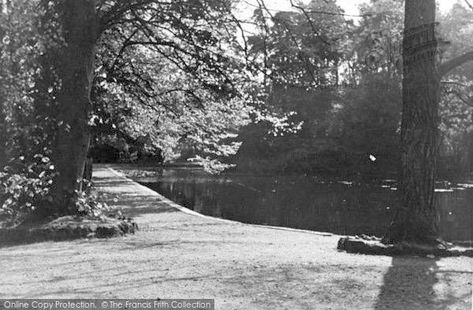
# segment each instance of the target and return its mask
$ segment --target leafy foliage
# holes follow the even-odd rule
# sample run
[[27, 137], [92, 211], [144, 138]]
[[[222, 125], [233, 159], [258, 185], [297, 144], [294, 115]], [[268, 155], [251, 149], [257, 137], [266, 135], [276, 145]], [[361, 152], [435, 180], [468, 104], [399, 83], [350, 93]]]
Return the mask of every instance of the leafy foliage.
[[0, 218], [7, 218], [11, 223], [20, 222], [32, 212], [51, 204], [52, 199], [49, 193], [50, 187], [53, 182], [55, 173], [55, 168], [48, 157], [41, 154], [35, 154], [33, 158], [27, 159], [23, 156], [13, 159], [0, 175], [0, 182], [1, 186], [0, 195], [0, 200], [2, 203], [0, 210]]
[[[154, 3], [130, 10], [104, 31], [99, 47], [98, 59], [99, 63], [94, 85], [93, 96], [95, 111], [91, 122], [94, 128], [96, 144], [104, 143], [113, 135], [115, 141], [121, 140], [119, 148], [128, 147], [124, 144], [131, 145], [139, 139], [146, 137], [146, 146], [151, 153], [160, 154], [168, 161], [180, 157], [198, 160], [206, 158], [215, 160], [237, 151], [238, 143], [225, 143], [227, 138], [235, 134], [238, 128], [247, 123], [251, 108], [248, 104], [247, 88], [252, 83], [244, 69], [244, 60], [235, 33], [236, 23], [229, 1], [202, 1], [181, 1], [174, 3]], [[145, 16], [150, 12], [154, 12], [150, 18]]]
[[[273, 14], [263, 6], [256, 10], [254, 18], [260, 29], [260, 33], [249, 38], [250, 50], [255, 60], [259, 60], [262, 64], [264, 77], [270, 80], [273, 87], [295, 86], [308, 88], [334, 86], [338, 84], [338, 66], [344, 57], [347, 47], [345, 43], [350, 26], [341, 15], [336, 14], [341, 11], [334, 0], [328, 1], [314, 0], [307, 5], [297, 6], [298, 11], [290, 12], [280, 12]], [[333, 12], [333, 16], [318, 13], [324, 11]], [[265, 19], [270, 18], [272, 25]]]

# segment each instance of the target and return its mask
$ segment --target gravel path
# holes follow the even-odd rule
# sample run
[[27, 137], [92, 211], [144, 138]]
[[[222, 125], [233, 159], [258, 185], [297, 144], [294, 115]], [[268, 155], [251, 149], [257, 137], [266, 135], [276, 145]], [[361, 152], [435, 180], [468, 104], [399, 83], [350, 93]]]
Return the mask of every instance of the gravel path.
[[141, 230], [136, 235], [106, 240], [84, 240], [61, 242], [48, 242], [0, 248], [0, 298], [214, 298], [218, 309], [471, 309], [473, 272], [473, 259], [464, 257], [435, 259], [415, 257], [392, 257], [349, 254], [336, 251], [338, 236], [300, 231], [270, 228], [214, 219], [186, 212], [162, 196], [123, 177], [105, 166], [97, 166], [94, 172], [94, 181], [98, 190], [109, 203], [135, 218]]

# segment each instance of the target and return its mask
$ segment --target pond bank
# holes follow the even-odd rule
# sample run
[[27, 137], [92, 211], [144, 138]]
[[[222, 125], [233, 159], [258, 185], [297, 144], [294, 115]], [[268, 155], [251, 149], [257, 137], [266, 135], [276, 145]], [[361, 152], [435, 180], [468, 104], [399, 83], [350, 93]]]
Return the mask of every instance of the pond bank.
[[[216, 175], [207, 174], [202, 168], [178, 167], [145, 167], [138, 165], [120, 165], [117, 169], [139, 183], [158, 192], [177, 203], [203, 214], [251, 224], [259, 224], [308, 230], [329, 232], [340, 235], [366, 235], [382, 237], [394, 216], [395, 212], [401, 204], [397, 190], [397, 183], [393, 180], [384, 180], [379, 182], [367, 183], [351, 180], [331, 180], [318, 177], [302, 175], [283, 176], [279, 175], [249, 175], [226, 172]], [[473, 221], [473, 187], [473, 181], [468, 184], [450, 185], [444, 186], [459, 186], [448, 190], [438, 188], [436, 195], [436, 207], [439, 212], [439, 232], [442, 239], [451, 242], [471, 246]]]
[[0, 263], [3, 267], [0, 279], [0, 298], [13, 297], [46, 298], [51, 297], [114, 298], [216, 298], [216, 309], [269, 309], [273, 308], [308, 309], [471, 309], [472, 281], [472, 258], [447, 258], [395, 257], [358, 255], [338, 252], [336, 248], [339, 236], [292, 230], [273, 229], [201, 216], [174, 204], [160, 195], [116, 173], [106, 166], [95, 166], [94, 183], [108, 204], [122, 209], [125, 214], [134, 218], [141, 230], [134, 235], [106, 240], [82, 240], [62, 242], [49, 242], [0, 248]]

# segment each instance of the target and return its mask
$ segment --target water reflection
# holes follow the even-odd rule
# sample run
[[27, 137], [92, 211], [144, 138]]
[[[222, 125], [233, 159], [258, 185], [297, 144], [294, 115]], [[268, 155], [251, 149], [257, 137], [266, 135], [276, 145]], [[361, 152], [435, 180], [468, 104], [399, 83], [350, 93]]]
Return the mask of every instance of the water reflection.
[[[159, 177], [139, 180], [145, 185], [159, 192], [170, 199], [178, 203], [203, 214], [249, 223], [262, 224], [345, 234], [360, 234], [383, 235], [398, 202], [397, 192], [394, 180], [385, 180], [382, 185], [362, 184], [346, 181], [323, 181], [307, 176], [256, 176], [229, 174], [215, 176], [209, 175], [198, 169], [192, 168], [166, 168], [161, 171]], [[444, 239], [451, 241], [462, 241], [473, 240], [472, 228], [473, 220], [473, 188], [466, 183], [458, 189], [437, 191], [437, 203], [441, 211], [441, 234]]]

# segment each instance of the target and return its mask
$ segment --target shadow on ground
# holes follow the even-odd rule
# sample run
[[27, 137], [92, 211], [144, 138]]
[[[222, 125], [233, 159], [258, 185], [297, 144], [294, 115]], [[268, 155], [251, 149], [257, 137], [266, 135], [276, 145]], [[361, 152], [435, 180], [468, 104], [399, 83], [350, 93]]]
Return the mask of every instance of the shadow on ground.
[[401, 310], [436, 309], [450, 309], [450, 307], [455, 305], [455, 309], [468, 309], [468, 300], [471, 296], [464, 296], [464, 302], [465, 308], [457, 308], [459, 303], [458, 296], [454, 296], [442, 291], [442, 299], [438, 298], [436, 292], [443, 289], [435, 286], [439, 283], [439, 276], [444, 273], [448, 273], [448, 271], [440, 271], [437, 263], [437, 259], [419, 258], [414, 264], [412, 258], [399, 256], [392, 259], [392, 263], [384, 277], [384, 281], [376, 302], [374, 309], [378, 310], [397, 309]]
[[179, 210], [160, 200], [159, 196], [154, 196], [146, 194], [139, 194], [132, 192], [121, 191], [120, 187], [127, 187], [126, 183], [120, 182], [97, 182], [96, 185], [98, 189], [103, 188], [113, 188], [120, 193], [119, 195], [109, 194], [101, 195], [99, 200], [100, 200], [111, 206], [114, 211], [120, 210], [126, 217], [130, 217], [132, 218], [147, 214], [154, 214], [176, 212]]

